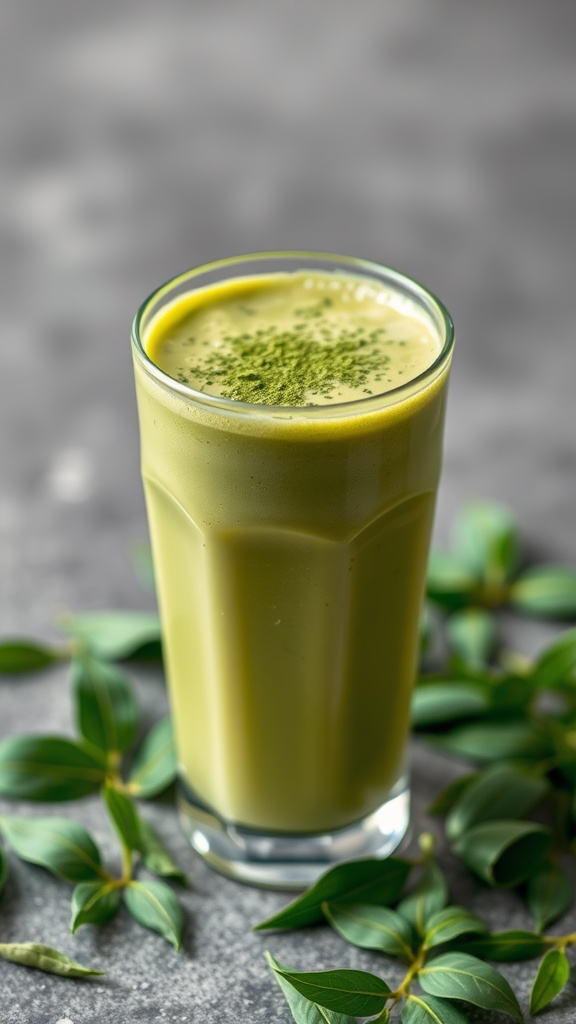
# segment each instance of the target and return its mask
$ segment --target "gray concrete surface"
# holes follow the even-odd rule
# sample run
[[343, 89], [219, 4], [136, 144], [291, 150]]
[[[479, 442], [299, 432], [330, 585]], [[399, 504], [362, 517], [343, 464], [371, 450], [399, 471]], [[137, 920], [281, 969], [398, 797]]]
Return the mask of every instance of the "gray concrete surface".
[[[486, 0], [481, 5], [453, 0], [290, 0], [168, 0], [158, 3], [4, 0], [1, 13], [0, 164], [3, 184], [0, 214], [2, 319], [0, 393], [0, 631], [55, 637], [55, 618], [61, 610], [149, 606], [129, 568], [128, 543], [146, 536], [128, 337], [133, 311], [151, 288], [178, 271], [213, 258], [262, 249], [301, 248], [340, 251], [389, 263], [422, 280], [442, 297], [454, 315], [458, 334], [437, 532], [443, 538], [456, 505], [470, 496], [496, 497], [517, 509], [533, 547], [548, 558], [576, 561], [575, 301], [576, 209], [576, 10], [570, 0]], [[291, 1018], [262, 961], [263, 947], [303, 969], [333, 965], [377, 968], [377, 959], [344, 945], [325, 930], [264, 939], [249, 932], [250, 925], [282, 904], [282, 896], [251, 891], [220, 878], [192, 856], [168, 806], [149, 810], [191, 876], [184, 952], [180, 956], [122, 916], [104, 929], [68, 934], [68, 886], [12, 861], [11, 880], [0, 909], [0, 937], [47, 941], [107, 971], [105, 980], [77, 984], [0, 963], [0, 1020], [5, 1024], [151, 1024], [155, 1022], [286, 1022]], [[71, 729], [66, 674], [1, 683], [0, 733]], [[454, 896], [489, 914], [494, 927], [529, 925], [520, 906], [508, 895], [489, 899], [448, 859]], [[414, 757], [415, 831], [423, 826], [428, 798], [454, 769], [420, 749]], [[88, 825], [113, 861], [116, 848], [96, 801], [58, 808]], [[164, 706], [163, 683], [150, 672], [135, 679], [149, 719]], [[544, 1018], [552, 1024], [568, 1024], [576, 1018], [575, 986]], [[516, 628], [518, 642], [530, 653], [548, 632], [525, 622]], [[508, 969], [526, 1000], [533, 964]]]

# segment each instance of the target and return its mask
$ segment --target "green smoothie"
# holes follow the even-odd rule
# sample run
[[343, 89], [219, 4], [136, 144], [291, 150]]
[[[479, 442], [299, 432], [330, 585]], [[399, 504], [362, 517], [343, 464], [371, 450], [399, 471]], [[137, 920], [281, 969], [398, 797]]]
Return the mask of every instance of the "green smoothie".
[[449, 359], [433, 316], [398, 290], [362, 274], [304, 270], [241, 276], [197, 288], [194, 282], [140, 320], [142, 351], [135, 361], [142, 448], [142, 462], [181, 775], [193, 798], [225, 821], [271, 833], [331, 832], [364, 818], [383, 804], [403, 771], [426, 564], [441, 457], [442, 428]]

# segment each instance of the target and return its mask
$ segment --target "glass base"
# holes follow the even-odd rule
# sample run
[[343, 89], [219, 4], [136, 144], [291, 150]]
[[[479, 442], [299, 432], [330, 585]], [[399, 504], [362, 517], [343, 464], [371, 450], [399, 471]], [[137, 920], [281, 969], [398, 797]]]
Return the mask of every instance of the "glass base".
[[379, 808], [366, 817], [346, 827], [332, 832], [297, 834], [276, 833], [269, 834], [221, 820], [210, 810], [196, 801], [186, 785], [180, 784], [178, 802], [182, 827], [196, 852], [218, 871], [238, 881], [259, 887], [292, 890], [304, 889], [313, 883], [319, 875], [338, 862], [365, 857], [385, 857], [391, 854], [405, 836], [409, 821], [409, 791], [407, 779], [402, 778]]

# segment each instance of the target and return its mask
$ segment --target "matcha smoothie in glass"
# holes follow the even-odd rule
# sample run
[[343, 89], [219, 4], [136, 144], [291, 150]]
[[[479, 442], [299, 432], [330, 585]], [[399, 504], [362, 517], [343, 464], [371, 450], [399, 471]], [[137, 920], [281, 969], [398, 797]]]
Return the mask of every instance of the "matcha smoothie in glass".
[[409, 795], [405, 761], [411, 690], [416, 668], [421, 603], [441, 457], [445, 399], [453, 341], [452, 321], [441, 303], [419, 284], [389, 269], [357, 259], [312, 253], [275, 253], [229, 259], [190, 271], [162, 286], [143, 304], [135, 318], [132, 337], [140, 425], [143, 475], [163, 631], [165, 659], [179, 762], [181, 817], [194, 848], [214, 867], [244, 882], [286, 888], [303, 887], [340, 859], [390, 854], [407, 830]]

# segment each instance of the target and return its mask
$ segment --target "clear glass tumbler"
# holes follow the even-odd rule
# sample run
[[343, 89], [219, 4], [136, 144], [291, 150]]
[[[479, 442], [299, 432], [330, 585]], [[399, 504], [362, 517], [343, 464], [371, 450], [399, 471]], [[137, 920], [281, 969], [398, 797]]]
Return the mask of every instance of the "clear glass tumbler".
[[[445, 396], [453, 344], [453, 325], [443, 305], [421, 285], [389, 269], [354, 258], [308, 253], [279, 253], [233, 258], [190, 271], [162, 286], [145, 301], [134, 320], [132, 337], [141, 437], [142, 467], [163, 632], [166, 667], [179, 761], [181, 818], [193, 846], [215, 868], [239, 880], [269, 887], [302, 888], [337, 861], [363, 856], [386, 856], [398, 845], [408, 827], [409, 803], [406, 757], [411, 689], [416, 668], [420, 615], [435, 499], [440, 474]], [[394, 390], [343, 404], [293, 407], [250, 404], [202, 393], [168, 376], [146, 355], [147, 330], [161, 311], [189, 292], [241, 277], [304, 270], [351, 275], [389, 290], [395, 301], [416, 311], [438, 338], [438, 357], [425, 372]]]

